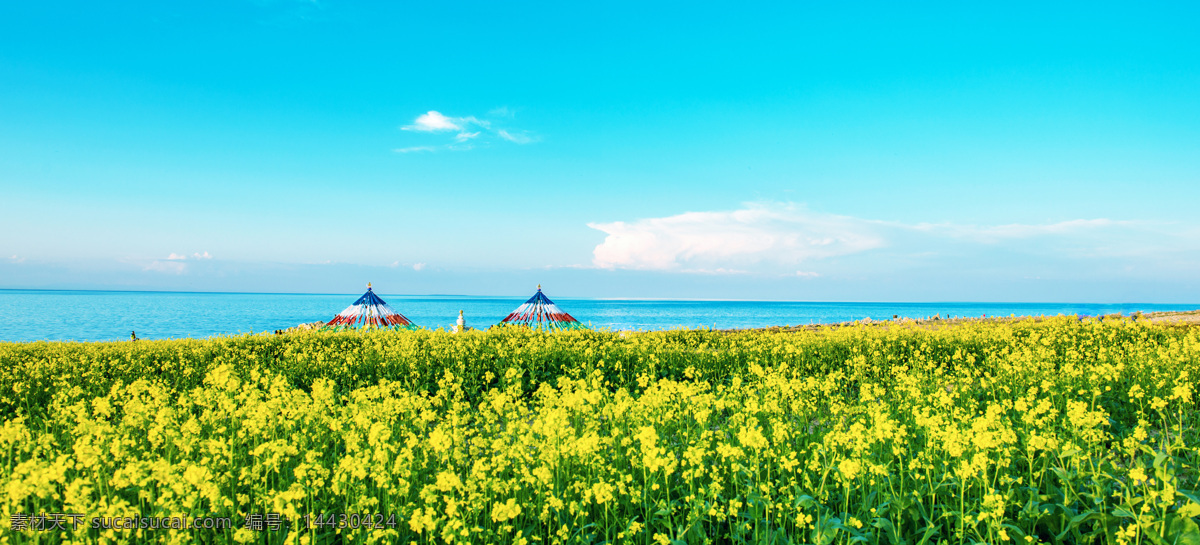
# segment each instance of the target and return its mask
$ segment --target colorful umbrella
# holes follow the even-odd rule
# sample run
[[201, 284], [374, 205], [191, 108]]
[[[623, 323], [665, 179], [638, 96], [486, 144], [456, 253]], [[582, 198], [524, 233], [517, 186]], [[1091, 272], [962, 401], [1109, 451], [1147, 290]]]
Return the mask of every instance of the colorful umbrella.
[[501, 321], [499, 325], [521, 325], [539, 329], [544, 328], [554, 330], [587, 328], [583, 324], [567, 313], [561, 310], [556, 304], [543, 294], [539, 284], [537, 293], [520, 306]]
[[400, 329], [414, 329], [418, 327], [404, 316], [394, 310], [383, 300], [373, 293], [370, 282], [368, 284], [368, 291], [354, 303], [341, 312], [326, 324], [326, 326], [340, 329], [359, 327], [366, 329], [374, 327]]

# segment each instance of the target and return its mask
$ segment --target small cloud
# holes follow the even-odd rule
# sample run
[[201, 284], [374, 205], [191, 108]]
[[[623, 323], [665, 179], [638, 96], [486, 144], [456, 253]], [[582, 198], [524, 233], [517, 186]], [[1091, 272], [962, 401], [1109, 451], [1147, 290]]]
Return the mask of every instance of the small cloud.
[[388, 267], [393, 268], [397, 268], [400, 264], [399, 260], [395, 261], [392, 264], [388, 265]]
[[10, 260], [14, 263], [21, 263], [25, 261], [25, 258], [14, 254], [14, 255], [11, 256]]
[[212, 256], [208, 253], [210, 252], [204, 251], [206, 252], [200, 253], [198, 252], [193, 254], [194, 259], [212, 259]]
[[996, 243], [1004, 240], [1023, 239], [1043, 236], [1064, 235], [1080, 233], [1114, 227], [1137, 227], [1140, 222], [1126, 221], [1116, 221], [1105, 218], [1079, 219], [1039, 225], [1023, 224], [1011, 224], [992, 226], [941, 224], [919, 224], [912, 227], [916, 230], [958, 238], [968, 239], [983, 243]]
[[183, 274], [187, 269], [187, 264], [177, 261], [170, 261], [156, 260], [144, 267], [144, 270], [169, 274]]
[[805, 278], [815, 278], [820, 276], [818, 273], [809, 271], [796, 271], [794, 276]]
[[532, 142], [532, 138], [525, 134], [513, 134], [503, 129], [497, 131], [498, 136], [508, 141], [519, 144], [524, 144]]
[[183, 255], [172, 253], [165, 259], [170, 260], [184, 260], [188, 258], [184, 255]]
[[392, 150], [397, 153], [403, 153], [428, 152], [432, 152], [436, 150], [436, 148], [429, 146], [413, 146], [415, 147], [399, 148]]
[[[539, 140], [535, 136], [524, 130], [495, 127], [493, 119], [483, 119], [473, 116], [454, 117], [445, 115], [435, 110], [431, 110], [419, 116], [411, 124], [400, 127], [404, 131], [428, 134], [425, 139], [434, 138], [442, 139], [443, 143], [435, 145], [429, 144], [396, 148], [394, 152], [401, 153], [469, 150], [477, 147], [486, 147], [493, 143], [505, 141], [520, 144], [526, 144]], [[513, 111], [505, 107], [490, 110], [489, 116], [505, 120], [513, 118]], [[436, 133], [444, 133], [456, 131], [452, 138]]]
[[421, 271], [425, 269], [426, 267], [426, 263], [417, 263], [413, 265], [412, 266], [413, 270], [416, 271]]
[[436, 111], [430, 111], [417, 117], [413, 124], [402, 127], [402, 130], [429, 132], [457, 130], [461, 130], [462, 127], [459, 121], [448, 117]]

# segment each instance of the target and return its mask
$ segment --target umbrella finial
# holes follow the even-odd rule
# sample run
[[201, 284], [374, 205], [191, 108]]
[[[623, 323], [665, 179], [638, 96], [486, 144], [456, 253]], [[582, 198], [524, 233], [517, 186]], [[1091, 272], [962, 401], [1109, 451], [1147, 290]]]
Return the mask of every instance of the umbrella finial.
[[540, 282], [537, 287], [538, 291], [541, 291], [541, 287]]
[[371, 282], [368, 282], [367, 286], [369, 291], [372, 289], [372, 285]]

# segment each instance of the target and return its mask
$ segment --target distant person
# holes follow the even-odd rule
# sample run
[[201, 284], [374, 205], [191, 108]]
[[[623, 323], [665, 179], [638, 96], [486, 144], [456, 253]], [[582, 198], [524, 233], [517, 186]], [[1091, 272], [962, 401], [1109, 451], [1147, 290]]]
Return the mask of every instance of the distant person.
[[135, 331], [131, 331], [130, 341], [137, 341], [138, 339], [136, 335]]

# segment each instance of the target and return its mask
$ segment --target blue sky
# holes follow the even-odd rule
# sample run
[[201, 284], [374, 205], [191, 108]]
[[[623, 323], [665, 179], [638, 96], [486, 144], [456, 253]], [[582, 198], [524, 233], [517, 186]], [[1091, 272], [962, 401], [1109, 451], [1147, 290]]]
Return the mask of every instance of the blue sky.
[[216, 291], [355, 292], [369, 279], [387, 293], [521, 295], [540, 282], [558, 296], [888, 301], [1200, 302], [1200, 100], [1200, 44], [1196, 4], [1002, 3], [983, 7], [958, 3], [742, 4], [372, 3], [334, 1], [232, 0], [223, 2], [13, 3], [0, 4], [0, 288], [170, 289]]

